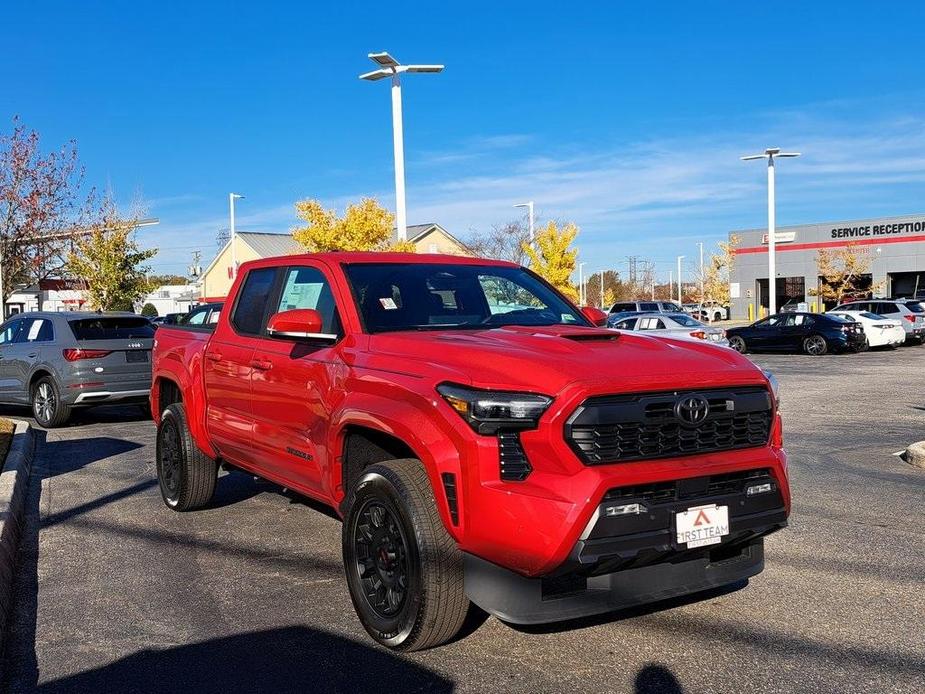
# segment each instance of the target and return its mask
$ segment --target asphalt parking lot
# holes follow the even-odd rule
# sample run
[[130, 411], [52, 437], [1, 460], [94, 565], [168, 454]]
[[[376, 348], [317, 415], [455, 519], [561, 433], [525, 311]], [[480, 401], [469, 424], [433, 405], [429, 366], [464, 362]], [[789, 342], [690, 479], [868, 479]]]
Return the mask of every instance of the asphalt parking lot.
[[68, 428], [41, 433], [4, 672], [8, 691], [494, 691], [739, 692], [842, 691], [925, 692], [925, 542], [921, 528], [925, 512], [925, 471], [912, 468], [892, 454], [925, 435], [925, 346], [897, 351], [833, 356], [765, 355], [753, 358], [780, 378], [794, 498], [791, 526], [767, 541], [767, 570], [744, 587], [597, 619], [536, 629], [512, 628], [492, 618], [446, 648], [397, 657], [373, 644], [355, 618], [341, 574], [339, 521], [272, 485], [235, 472], [221, 477], [212, 506], [200, 512], [176, 515], [161, 504], [153, 464], [154, 427], [129, 408], [82, 413]]

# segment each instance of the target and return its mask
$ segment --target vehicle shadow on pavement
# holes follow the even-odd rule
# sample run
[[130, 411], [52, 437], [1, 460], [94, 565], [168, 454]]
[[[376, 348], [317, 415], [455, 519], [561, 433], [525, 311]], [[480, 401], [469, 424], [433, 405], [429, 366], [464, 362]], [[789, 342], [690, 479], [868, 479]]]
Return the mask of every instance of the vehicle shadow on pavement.
[[428, 669], [383, 650], [314, 628], [296, 626], [246, 633], [163, 649], [143, 650], [104, 666], [42, 684], [36, 691], [48, 694], [60, 692], [133, 692], [141, 694], [171, 692], [386, 692], [453, 692], [453, 682]]
[[637, 674], [634, 681], [634, 694], [683, 694], [683, 689], [674, 673], [668, 668], [662, 665], [648, 664], [641, 669]]

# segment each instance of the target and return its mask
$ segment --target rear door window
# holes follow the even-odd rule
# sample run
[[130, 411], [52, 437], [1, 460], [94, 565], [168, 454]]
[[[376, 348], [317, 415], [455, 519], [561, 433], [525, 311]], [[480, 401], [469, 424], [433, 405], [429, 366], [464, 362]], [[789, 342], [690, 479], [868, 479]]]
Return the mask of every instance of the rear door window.
[[93, 318], [73, 320], [68, 323], [77, 341], [122, 339], [133, 338], [153, 338], [155, 328], [146, 318], [127, 316], [101, 316]]
[[901, 312], [898, 306], [892, 303], [881, 302], [873, 304], [873, 312], [883, 315], [888, 314], [893, 314]]
[[614, 304], [610, 312], [615, 313], [626, 311], [633, 311], [637, 309], [635, 303], [630, 303], [624, 302]]
[[642, 311], [653, 312], [658, 312], [659, 308], [658, 304], [653, 302], [647, 302], [645, 303], [641, 303], [640, 307]]
[[633, 330], [637, 322], [637, 318], [629, 318], [618, 321], [614, 327], [621, 330]]
[[261, 332], [270, 297], [276, 278], [276, 268], [258, 268], [248, 272], [240, 291], [231, 322], [237, 331], [244, 334], [257, 335]]
[[31, 318], [23, 320], [23, 326], [15, 339], [16, 342], [30, 343], [43, 342], [51, 342], [54, 338], [54, 333], [51, 320], [44, 318]]

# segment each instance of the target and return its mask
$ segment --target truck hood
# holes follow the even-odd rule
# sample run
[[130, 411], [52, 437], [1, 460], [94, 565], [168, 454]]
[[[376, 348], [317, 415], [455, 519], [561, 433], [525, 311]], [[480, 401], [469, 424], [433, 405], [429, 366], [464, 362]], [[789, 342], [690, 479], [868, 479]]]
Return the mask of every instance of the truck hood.
[[485, 388], [518, 390], [554, 394], [577, 382], [593, 384], [593, 390], [613, 392], [765, 383], [764, 375], [752, 362], [730, 349], [697, 341], [650, 336], [577, 326], [513, 326], [490, 329], [383, 333], [370, 336], [369, 351], [376, 361], [394, 371], [397, 363], [403, 372]]

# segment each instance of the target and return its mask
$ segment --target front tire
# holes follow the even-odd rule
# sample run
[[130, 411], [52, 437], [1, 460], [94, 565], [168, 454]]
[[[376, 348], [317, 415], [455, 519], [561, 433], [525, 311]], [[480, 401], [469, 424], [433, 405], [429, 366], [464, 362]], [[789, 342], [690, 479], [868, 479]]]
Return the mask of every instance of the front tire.
[[71, 407], [62, 402], [59, 391], [53, 379], [45, 375], [33, 385], [31, 392], [31, 401], [34, 418], [39, 425], [47, 429], [59, 427], [66, 423], [71, 413]]
[[803, 349], [805, 353], [811, 356], [820, 356], [826, 354], [828, 350], [828, 346], [825, 338], [820, 335], [811, 335], [804, 340], [803, 345]]
[[176, 403], [168, 406], [164, 411], [157, 431], [156, 446], [156, 463], [159, 485], [165, 505], [178, 512], [198, 509], [207, 504], [213, 495], [217, 477], [217, 463], [201, 452], [191, 437], [183, 404]]
[[744, 339], [741, 337], [736, 335], [729, 338], [729, 346], [734, 350], [741, 354], [745, 354], [747, 351], [747, 346]]
[[343, 557], [350, 597], [363, 626], [376, 642], [394, 650], [411, 651], [434, 647], [451, 640], [463, 625], [469, 606], [464, 590], [462, 553], [448, 533], [438, 512], [429, 479], [420, 461], [413, 459], [400, 459], [374, 465], [366, 469], [352, 492], [342, 532]]

